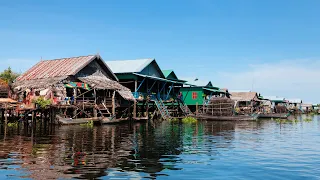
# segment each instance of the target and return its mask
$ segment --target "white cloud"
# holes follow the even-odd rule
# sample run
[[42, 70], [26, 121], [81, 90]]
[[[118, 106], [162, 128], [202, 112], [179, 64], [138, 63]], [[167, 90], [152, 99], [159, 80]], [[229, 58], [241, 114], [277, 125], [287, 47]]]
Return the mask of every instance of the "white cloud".
[[248, 65], [248, 70], [244, 71], [236, 72], [222, 72], [218, 73], [218, 79], [224, 79], [219, 83], [231, 89], [252, 89], [253, 86], [253, 91], [259, 92], [263, 95], [273, 95], [282, 96], [288, 98], [300, 98], [307, 102], [311, 102], [316, 103], [320, 102], [320, 96], [318, 92], [320, 88], [320, 60], [295, 60], [291, 61], [282, 61], [275, 63], [258, 64], [252, 65]]

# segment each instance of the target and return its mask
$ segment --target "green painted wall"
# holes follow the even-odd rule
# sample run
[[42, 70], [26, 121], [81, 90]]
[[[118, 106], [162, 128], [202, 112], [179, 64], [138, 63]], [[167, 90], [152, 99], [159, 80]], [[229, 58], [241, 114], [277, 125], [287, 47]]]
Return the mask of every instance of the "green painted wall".
[[[202, 105], [203, 103], [204, 98], [203, 95], [204, 93], [202, 87], [194, 87], [188, 88], [190, 87], [185, 87], [180, 89], [180, 92], [182, 92], [183, 98], [186, 105], [196, 105], [198, 102], [198, 105]], [[193, 92], [194, 92], [198, 94], [197, 99], [193, 99], [192, 96]]]

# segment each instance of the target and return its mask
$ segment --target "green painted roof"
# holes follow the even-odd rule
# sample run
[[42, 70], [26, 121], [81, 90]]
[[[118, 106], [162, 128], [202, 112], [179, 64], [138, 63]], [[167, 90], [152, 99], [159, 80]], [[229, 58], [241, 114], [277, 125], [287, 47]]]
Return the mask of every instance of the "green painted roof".
[[162, 74], [163, 73], [165, 78], [168, 79], [181, 82], [187, 82], [187, 81], [179, 79], [178, 78], [173, 70], [162, 70]]
[[165, 78], [166, 78], [174, 71], [172, 70], [162, 70], [163, 75], [164, 73]]

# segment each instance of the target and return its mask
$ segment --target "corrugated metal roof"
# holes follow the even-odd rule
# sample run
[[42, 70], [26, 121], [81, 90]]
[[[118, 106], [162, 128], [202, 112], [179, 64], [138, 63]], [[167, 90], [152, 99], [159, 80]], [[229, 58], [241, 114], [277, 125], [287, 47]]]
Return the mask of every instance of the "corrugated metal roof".
[[287, 99], [289, 103], [302, 103], [302, 99]]
[[137, 73], [132, 73], [135, 75], [143, 77], [147, 77], [151, 79], [154, 79], [160, 81], [168, 82], [178, 84], [183, 84], [183, 82], [176, 81], [162, 78], [151, 76], [141, 74]]
[[285, 101], [285, 98], [284, 97], [272, 96], [264, 96], [264, 99], [267, 99], [271, 101]]
[[114, 73], [129, 73], [140, 72], [151, 63], [154, 59], [139, 59], [135, 60], [129, 60], [111, 61], [106, 61], [106, 63]]
[[37, 79], [50, 78], [57, 77], [74, 75], [78, 72], [93, 60], [96, 56], [97, 55], [89, 55], [87, 56], [83, 56], [67, 58], [58, 59], [50, 60], [43, 60], [38, 63], [26, 72], [17, 78], [18, 81], [30, 80]]

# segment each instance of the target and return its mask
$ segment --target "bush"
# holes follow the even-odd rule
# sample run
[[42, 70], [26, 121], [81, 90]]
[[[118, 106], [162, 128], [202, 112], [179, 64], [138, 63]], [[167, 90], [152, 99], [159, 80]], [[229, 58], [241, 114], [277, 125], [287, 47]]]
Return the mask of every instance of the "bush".
[[181, 122], [190, 124], [197, 123], [197, 119], [196, 119], [192, 117], [187, 117], [181, 120], [183, 121]]
[[41, 108], [46, 108], [46, 107], [51, 105], [51, 100], [50, 99], [46, 100], [42, 97], [40, 97], [36, 99], [32, 101], [32, 102], [36, 104]]

